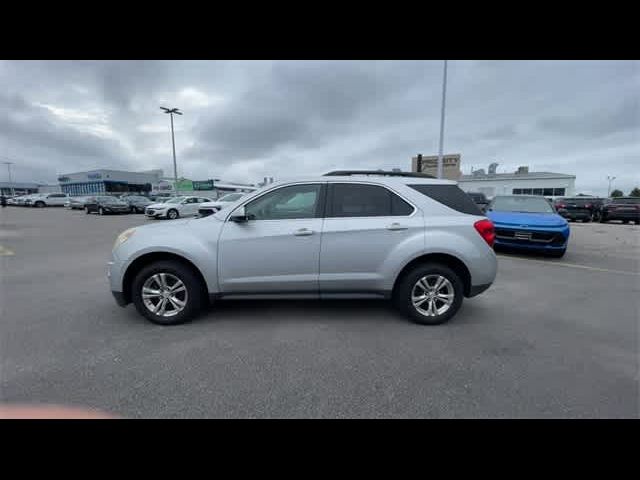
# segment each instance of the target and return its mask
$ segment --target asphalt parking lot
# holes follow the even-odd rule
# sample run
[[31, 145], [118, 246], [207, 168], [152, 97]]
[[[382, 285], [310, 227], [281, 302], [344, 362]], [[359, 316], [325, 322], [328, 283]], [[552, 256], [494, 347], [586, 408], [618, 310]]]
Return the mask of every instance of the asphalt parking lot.
[[412, 324], [383, 301], [340, 301], [310, 302], [264, 301], [219, 303], [193, 323], [169, 328], [149, 324], [130, 306], [123, 310], [115, 304], [108, 287], [105, 268], [115, 236], [127, 227], [151, 222], [142, 215], [95, 216], [77, 210], [0, 208], [0, 401], [5, 402], [38, 402], [93, 407], [124, 417], [197, 418], [309, 417], [546, 418], [640, 418], [639, 343], [640, 225], [573, 223], [569, 250], [563, 259], [500, 254], [497, 283], [483, 295], [466, 301], [456, 318], [448, 324], [431, 328]]

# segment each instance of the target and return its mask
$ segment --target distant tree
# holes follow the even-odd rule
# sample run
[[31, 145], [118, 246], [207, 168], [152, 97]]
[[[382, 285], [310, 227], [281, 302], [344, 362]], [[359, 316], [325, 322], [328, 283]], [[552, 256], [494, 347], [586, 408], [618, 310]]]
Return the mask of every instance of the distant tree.
[[630, 193], [629, 196], [636, 197], [640, 197], [640, 189], [639, 187], [635, 187]]
[[624, 193], [621, 191], [617, 189], [616, 189], [611, 192], [611, 198], [620, 197], [624, 196]]

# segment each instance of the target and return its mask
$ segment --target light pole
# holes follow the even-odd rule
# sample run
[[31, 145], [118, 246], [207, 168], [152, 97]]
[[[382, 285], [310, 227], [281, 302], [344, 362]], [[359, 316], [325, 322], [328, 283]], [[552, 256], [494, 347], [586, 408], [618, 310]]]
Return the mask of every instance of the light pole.
[[11, 166], [14, 162], [5, 161], [1, 163], [3, 163], [6, 164], [8, 169], [9, 181], [11, 191], [11, 195], [13, 198], [15, 191], [12, 185], [10, 184], [12, 183]]
[[616, 179], [616, 177], [614, 176], [607, 176], [608, 184], [608, 190], [607, 197], [608, 199], [610, 195], [611, 185], [612, 181]]
[[173, 114], [182, 115], [178, 108], [168, 109], [170, 108], [160, 107], [165, 113], [170, 114], [171, 122], [172, 145], [173, 149], [173, 154], [174, 176], [174, 190], [176, 195], [178, 195], [178, 183], [177, 168], [175, 148], [174, 128], [173, 121]]
[[443, 80], [442, 93], [441, 113], [440, 128], [439, 149], [437, 169], [437, 178], [443, 178], [443, 143], [444, 131], [445, 113], [446, 95], [447, 73], [447, 65], [448, 61], [446, 59], [444, 62]]

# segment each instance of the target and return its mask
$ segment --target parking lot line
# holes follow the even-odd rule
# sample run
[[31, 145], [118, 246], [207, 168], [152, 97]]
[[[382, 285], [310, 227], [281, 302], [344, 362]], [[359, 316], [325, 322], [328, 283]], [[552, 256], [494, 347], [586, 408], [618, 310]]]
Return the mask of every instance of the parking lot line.
[[14, 252], [11, 250], [1, 245], [0, 246], [0, 256], [9, 256], [14, 255]]
[[640, 273], [627, 271], [616, 270], [603, 268], [584, 265], [560, 262], [539, 260], [531, 259], [523, 257], [513, 256], [499, 255], [499, 258], [502, 259], [522, 260], [524, 261], [564, 267], [584, 269], [594, 271], [635, 276], [640, 276]]

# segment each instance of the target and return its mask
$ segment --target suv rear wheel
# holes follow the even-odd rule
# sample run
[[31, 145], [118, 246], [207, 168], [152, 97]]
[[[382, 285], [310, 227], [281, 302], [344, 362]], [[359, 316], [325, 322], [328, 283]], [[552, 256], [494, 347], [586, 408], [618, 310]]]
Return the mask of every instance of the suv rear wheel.
[[157, 261], [143, 268], [136, 276], [132, 285], [132, 300], [138, 312], [152, 322], [161, 325], [177, 325], [188, 321], [197, 315], [203, 303], [203, 286], [200, 280], [191, 268], [179, 262], [171, 261]]
[[409, 272], [401, 279], [394, 295], [394, 302], [399, 309], [415, 322], [424, 325], [436, 325], [446, 322], [454, 316], [462, 304], [464, 292], [463, 284], [460, 278], [450, 267], [437, 263], [426, 263], [418, 266]]

